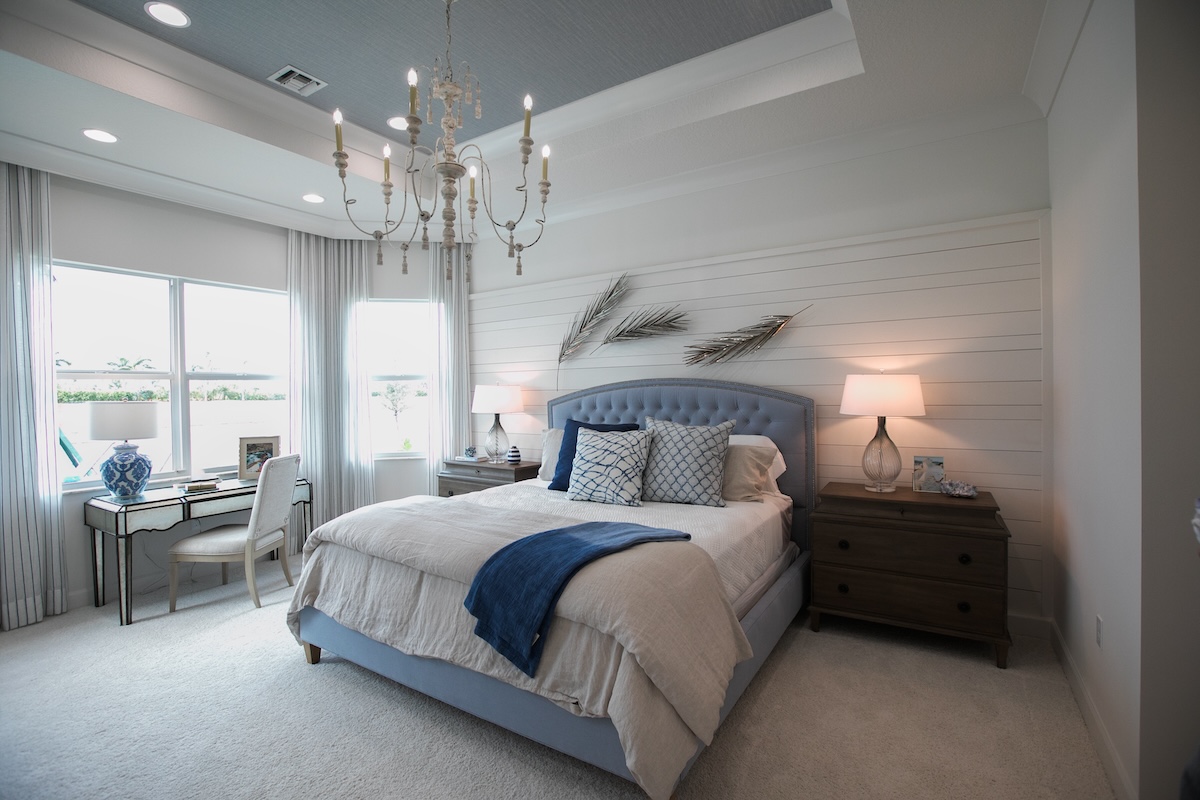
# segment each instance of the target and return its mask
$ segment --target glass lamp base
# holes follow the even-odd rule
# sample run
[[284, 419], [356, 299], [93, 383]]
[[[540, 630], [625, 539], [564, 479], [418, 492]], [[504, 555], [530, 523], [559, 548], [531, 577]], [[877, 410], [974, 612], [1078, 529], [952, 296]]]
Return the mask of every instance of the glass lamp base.
[[500, 423], [499, 414], [496, 414], [493, 425], [487, 433], [485, 441], [485, 450], [491, 463], [505, 463], [509, 444], [508, 438]]
[[862, 465], [867, 481], [863, 487], [869, 491], [880, 493], [890, 493], [895, 491], [894, 483], [901, 471], [900, 453], [886, 432], [886, 417], [877, 417], [878, 425], [876, 435], [868, 444], [863, 454]]

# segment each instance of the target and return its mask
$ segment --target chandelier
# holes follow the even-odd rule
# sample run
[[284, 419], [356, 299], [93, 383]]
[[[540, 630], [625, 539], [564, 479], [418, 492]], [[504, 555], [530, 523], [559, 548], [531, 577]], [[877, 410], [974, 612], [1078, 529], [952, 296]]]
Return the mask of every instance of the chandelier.
[[[384, 144], [382, 192], [384, 219], [381, 229], [367, 230], [354, 219], [351, 208], [357, 201], [349, 197], [346, 182], [348, 156], [343, 148], [341, 111], [334, 110], [336, 152], [332, 153], [343, 188], [343, 201], [348, 219], [359, 232], [373, 237], [377, 245], [377, 264], [383, 265], [382, 241], [391, 238], [404, 226], [411, 196], [415, 216], [409, 224], [412, 231], [399, 244], [402, 254], [402, 274], [408, 274], [407, 252], [419, 233], [421, 250], [429, 250], [428, 226], [441, 204], [442, 242], [446, 257], [446, 279], [453, 279], [453, 252], [458, 240], [476, 242], [475, 220], [479, 204], [476, 191], [477, 176], [484, 213], [498, 239], [507, 246], [510, 259], [515, 257], [516, 275], [522, 275], [522, 252], [540, 241], [545, 223], [545, 207], [551, 185], [548, 179], [549, 146], [543, 146], [540, 191], [540, 213], [536, 219], [537, 233], [531, 242], [517, 242], [515, 232], [528, 211], [528, 163], [534, 141], [530, 137], [532, 97], [525, 96], [523, 136], [518, 140], [521, 157], [521, 182], [516, 188], [522, 204], [518, 218], [499, 223], [493, 209], [490, 171], [478, 147], [471, 143], [456, 151], [455, 131], [463, 125], [463, 107], [473, 108], [475, 120], [482, 117], [480, 83], [464, 61], [462, 82], [456, 81], [451, 53], [451, 0], [446, 0], [446, 48], [444, 65], [436, 57], [427, 92], [426, 124], [432, 124], [434, 99], [442, 101], [441, 135], [432, 150], [417, 146], [421, 125], [417, 70], [408, 70], [409, 110], [402, 127], [393, 119], [388, 124], [408, 131], [409, 149], [403, 161], [400, 190], [403, 197], [398, 218], [392, 219], [391, 146]], [[468, 177], [467, 228], [464, 224], [459, 186], [464, 177]], [[471, 252], [465, 254], [465, 280], [470, 281]], [[430, 200], [424, 197], [425, 191], [441, 184]]]

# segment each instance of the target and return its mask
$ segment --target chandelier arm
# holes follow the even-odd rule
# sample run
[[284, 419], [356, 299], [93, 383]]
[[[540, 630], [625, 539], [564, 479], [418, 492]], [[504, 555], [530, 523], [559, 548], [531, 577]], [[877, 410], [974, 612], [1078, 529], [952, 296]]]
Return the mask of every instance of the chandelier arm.
[[[354, 228], [365, 235], [370, 236], [374, 238], [376, 231], [365, 230], [351, 215], [350, 208], [356, 201], [348, 196], [348, 188], [343, 178], [342, 182], [343, 188], [343, 203], [347, 218]], [[384, 236], [390, 235], [399, 225], [389, 227], [389, 222], [385, 219], [384, 226], [386, 230], [379, 233]]]
[[494, 232], [501, 243], [507, 246], [510, 242], [499, 232], [503, 230], [507, 231], [507, 226], [496, 221], [491, 209], [491, 192], [492, 182], [490, 174], [490, 167], [480, 158], [481, 169], [480, 176], [481, 177], [483, 202], [485, 214], [492, 226]]

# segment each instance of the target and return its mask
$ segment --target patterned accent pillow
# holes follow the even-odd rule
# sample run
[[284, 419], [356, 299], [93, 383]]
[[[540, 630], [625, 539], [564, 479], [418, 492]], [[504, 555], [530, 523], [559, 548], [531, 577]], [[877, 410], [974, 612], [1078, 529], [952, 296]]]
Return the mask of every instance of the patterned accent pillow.
[[548, 489], [559, 491], [566, 491], [571, 481], [572, 465], [576, 453], [578, 434], [581, 428], [586, 429], [604, 431], [630, 431], [639, 429], [637, 423], [597, 423], [585, 422], [569, 418], [564, 425], [562, 438], [556, 464], [555, 470]]
[[726, 456], [729, 445], [729, 436], [736, 423], [731, 420], [712, 426], [689, 426], [667, 421], [647, 418], [646, 427], [652, 434], [651, 445], [645, 474], [642, 499], [652, 501], [723, 507], [722, 491]]
[[583, 500], [615, 505], [640, 506], [643, 473], [646, 465], [651, 435], [648, 431], [607, 432], [580, 428], [567, 496], [571, 500]]

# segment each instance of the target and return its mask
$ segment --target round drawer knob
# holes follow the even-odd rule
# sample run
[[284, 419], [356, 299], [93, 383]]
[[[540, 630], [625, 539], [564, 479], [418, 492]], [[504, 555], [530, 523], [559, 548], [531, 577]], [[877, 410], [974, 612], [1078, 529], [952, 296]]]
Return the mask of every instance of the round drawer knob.
[[850, 590], [848, 585], [844, 583], [839, 583], [837, 588], [840, 593], [844, 594], [848, 594]]
[[964, 601], [960, 601], [957, 605], [958, 610], [963, 613], [969, 613], [971, 610], [971, 606], [969, 602]]
[[844, 539], [839, 540], [837, 545], [839, 549], [844, 550], [848, 550], [850, 547], [850, 543]]
[[959, 563], [963, 565], [968, 565], [973, 561], [970, 555], [966, 553], [962, 553], [958, 558]]

